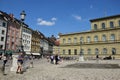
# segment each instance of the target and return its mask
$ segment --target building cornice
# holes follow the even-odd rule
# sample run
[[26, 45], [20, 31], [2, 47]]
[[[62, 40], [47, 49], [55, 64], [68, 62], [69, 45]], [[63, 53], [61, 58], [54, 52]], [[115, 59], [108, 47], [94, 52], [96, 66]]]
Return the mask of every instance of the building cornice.
[[114, 28], [102, 29], [97, 30], [93, 30], [81, 32], [75, 32], [71, 33], [61, 34], [58, 36], [65, 36], [78, 34], [82, 34], [93, 33], [106, 31], [118, 30], [119, 29], [120, 31], [120, 27], [116, 27]]
[[92, 22], [102, 20], [114, 18], [120, 17], [120, 14], [116, 15], [115, 15], [103, 17], [94, 19], [91, 19], [90, 22]]

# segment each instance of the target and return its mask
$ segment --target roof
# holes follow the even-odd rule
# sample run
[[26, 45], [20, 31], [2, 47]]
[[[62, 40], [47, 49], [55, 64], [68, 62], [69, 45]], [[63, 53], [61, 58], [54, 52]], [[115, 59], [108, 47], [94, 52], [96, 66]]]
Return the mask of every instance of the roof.
[[113, 18], [120, 17], [120, 14], [116, 15], [115, 15], [103, 17], [94, 19], [91, 19], [90, 22], [101, 20]]
[[81, 34], [91, 32], [90, 29], [89, 31], [77, 32], [66, 33], [64, 34], [62, 33], [58, 35], [60, 36], [62, 36], [65, 35], [63, 36], [68, 35], [79, 34]]

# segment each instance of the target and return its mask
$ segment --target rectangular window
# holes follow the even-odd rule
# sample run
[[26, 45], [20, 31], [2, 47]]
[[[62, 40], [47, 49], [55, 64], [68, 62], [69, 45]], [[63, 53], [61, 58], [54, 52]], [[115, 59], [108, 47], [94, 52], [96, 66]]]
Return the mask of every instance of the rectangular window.
[[5, 31], [3, 29], [2, 32], [3, 36], [5, 33]]
[[68, 53], [70, 56], [71, 54], [71, 50], [69, 48]]
[[12, 49], [14, 49], [14, 44], [12, 44]]
[[77, 55], [77, 49], [74, 49], [74, 55]]
[[4, 21], [2, 25], [4, 27], [6, 27], [6, 23]]
[[0, 45], [0, 49], [3, 49], [3, 45]]
[[4, 37], [1, 37], [1, 41], [4, 41]]
[[120, 19], [118, 23], [119, 25], [120, 28]]

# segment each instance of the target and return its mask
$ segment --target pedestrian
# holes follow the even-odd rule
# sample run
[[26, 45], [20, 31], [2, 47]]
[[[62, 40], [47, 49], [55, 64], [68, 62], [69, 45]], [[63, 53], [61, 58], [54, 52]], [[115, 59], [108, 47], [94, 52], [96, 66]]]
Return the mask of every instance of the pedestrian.
[[56, 54], [55, 57], [55, 63], [57, 66], [58, 62], [58, 54]]
[[33, 54], [31, 52], [30, 59], [30, 67], [34, 68], [33, 67]]
[[7, 57], [7, 55], [5, 54], [2, 56], [3, 62], [2, 70], [4, 75], [5, 75], [5, 66], [8, 60]]
[[23, 61], [24, 57], [23, 58], [23, 53], [19, 53], [17, 60], [18, 67], [16, 73], [18, 73], [22, 74], [23, 73], [22, 68]]
[[54, 61], [54, 56], [52, 54], [50, 57], [51, 60], [51, 64], [54, 64], [53, 59]]
[[46, 58], [47, 58], [47, 62], [49, 62], [49, 55], [47, 55]]
[[96, 55], [96, 60], [98, 64], [99, 62], [99, 55]]

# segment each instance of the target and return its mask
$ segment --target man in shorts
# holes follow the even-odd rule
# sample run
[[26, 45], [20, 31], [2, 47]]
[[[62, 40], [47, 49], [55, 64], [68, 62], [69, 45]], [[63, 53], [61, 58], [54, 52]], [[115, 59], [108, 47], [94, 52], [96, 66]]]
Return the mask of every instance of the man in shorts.
[[22, 73], [20, 74], [24, 73], [22, 71], [22, 67], [24, 56], [23, 58], [23, 53], [19, 53], [17, 62], [18, 66], [16, 73]]

